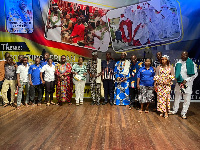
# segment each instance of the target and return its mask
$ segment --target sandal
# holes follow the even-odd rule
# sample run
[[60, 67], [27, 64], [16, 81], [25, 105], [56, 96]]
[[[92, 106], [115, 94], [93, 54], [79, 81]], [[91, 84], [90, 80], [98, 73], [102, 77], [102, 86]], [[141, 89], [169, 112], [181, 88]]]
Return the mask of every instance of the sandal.
[[56, 105], [56, 103], [52, 102], [51, 103], [52, 105]]
[[170, 116], [167, 115], [165, 116], [164, 117], [164, 118], [168, 118]]
[[167, 116], [165, 113], [164, 118], [168, 118], [169, 117], [167, 113]]
[[50, 103], [47, 103], [46, 106], [50, 106]]
[[26, 107], [30, 107], [29, 106], [26, 102], [25, 105]]
[[9, 105], [7, 103], [3, 105], [3, 107], [7, 107]]
[[162, 113], [160, 113], [160, 116], [163, 117], [165, 115]]
[[147, 110], [145, 110], [145, 113], [149, 113], [149, 111]]
[[142, 110], [140, 108], [139, 113], [142, 113]]

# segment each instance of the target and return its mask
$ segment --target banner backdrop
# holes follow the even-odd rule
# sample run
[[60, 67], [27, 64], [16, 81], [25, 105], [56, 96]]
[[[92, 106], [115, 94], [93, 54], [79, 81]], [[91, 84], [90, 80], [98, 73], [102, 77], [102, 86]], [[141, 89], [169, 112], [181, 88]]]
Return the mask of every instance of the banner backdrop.
[[[100, 58], [105, 59], [105, 52], [111, 52], [114, 59], [118, 60], [120, 52], [126, 51], [129, 57], [134, 54], [140, 59], [149, 57], [155, 60], [155, 54], [159, 51], [170, 56], [171, 63], [174, 65], [180, 57], [182, 51], [188, 51], [190, 56], [197, 65], [199, 73], [200, 65], [200, 48], [199, 44], [200, 40], [200, 4], [199, 0], [188, 1], [182, 0], [178, 1], [174, 0], [116, 0], [68, 0], [0, 0], [0, 49], [0, 59], [4, 59], [5, 52], [9, 52], [17, 63], [19, 55], [25, 55], [29, 57], [30, 64], [32, 64], [34, 59], [39, 56], [42, 59], [43, 52], [49, 52], [51, 57], [55, 62], [59, 62], [61, 55], [67, 55], [67, 61], [72, 64], [77, 63], [79, 55], [86, 57], [85, 64], [90, 57], [93, 50], [97, 50]], [[200, 101], [200, 74], [194, 81], [192, 101]], [[90, 93], [89, 86], [86, 86], [86, 93], [85, 97], [90, 97]], [[172, 99], [174, 96], [173, 89], [172, 91]]]

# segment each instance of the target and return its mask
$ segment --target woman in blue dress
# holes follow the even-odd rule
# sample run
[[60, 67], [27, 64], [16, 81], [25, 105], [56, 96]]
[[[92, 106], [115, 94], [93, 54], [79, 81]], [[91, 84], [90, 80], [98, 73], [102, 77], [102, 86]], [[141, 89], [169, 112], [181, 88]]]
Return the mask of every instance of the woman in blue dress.
[[116, 63], [115, 66], [114, 72], [115, 74], [115, 85], [114, 100], [114, 104], [119, 105], [128, 105], [130, 104], [129, 93], [129, 81], [130, 75], [129, 70], [130, 66], [130, 62], [127, 60], [125, 58], [127, 54], [126, 53], [122, 53], [121, 56], [121, 60]]

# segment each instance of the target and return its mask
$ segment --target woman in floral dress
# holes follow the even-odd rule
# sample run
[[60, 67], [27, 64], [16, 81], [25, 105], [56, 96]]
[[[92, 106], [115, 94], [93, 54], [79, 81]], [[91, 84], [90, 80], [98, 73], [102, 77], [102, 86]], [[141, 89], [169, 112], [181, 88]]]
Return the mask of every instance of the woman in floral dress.
[[172, 81], [172, 80], [176, 79], [174, 77], [174, 69], [169, 63], [169, 56], [165, 55], [161, 57], [161, 65], [156, 68], [156, 76], [154, 78], [155, 82], [154, 83], [155, 90], [157, 91], [157, 111], [161, 112], [160, 113], [161, 118], [162, 117], [164, 116], [166, 118], [168, 117], [168, 113], [170, 109], [170, 97], [171, 85], [173, 84]]
[[62, 102], [66, 102], [66, 101], [70, 104], [71, 104], [71, 100], [73, 93], [72, 94], [73, 89], [73, 85], [71, 73], [72, 68], [70, 64], [66, 62], [66, 56], [62, 55], [64, 56], [61, 56], [61, 63], [60, 63], [56, 65], [56, 69], [55, 73], [57, 77], [56, 93], [56, 97], [59, 104], [60, 105], [62, 105]]

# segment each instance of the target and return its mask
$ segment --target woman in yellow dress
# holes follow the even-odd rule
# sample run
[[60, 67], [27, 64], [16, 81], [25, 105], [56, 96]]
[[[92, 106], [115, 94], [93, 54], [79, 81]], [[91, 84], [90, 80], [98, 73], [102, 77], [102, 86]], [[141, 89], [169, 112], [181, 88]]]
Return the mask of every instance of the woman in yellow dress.
[[165, 55], [161, 57], [161, 65], [159, 65], [156, 69], [156, 74], [154, 78], [155, 82], [154, 83], [154, 87], [157, 92], [157, 111], [161, 112], [160, 113], [161, 118], [162, 117], [164, 116], [166, 118], [168, 117], [168, 113], [170, 109], [170, 97], [171, 85], [173, 84], [172, 81], [172, 80], [176, 79], [174, 77], [174, 70], [173, 66], [170, 65], [169, 60], [169, 56]]

